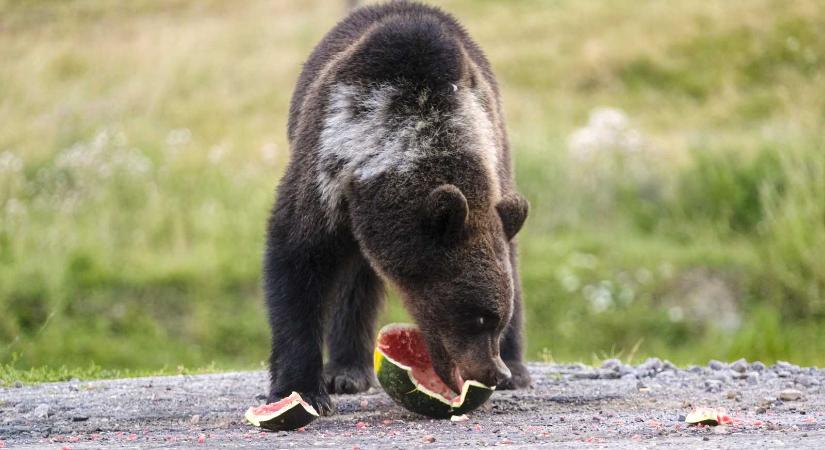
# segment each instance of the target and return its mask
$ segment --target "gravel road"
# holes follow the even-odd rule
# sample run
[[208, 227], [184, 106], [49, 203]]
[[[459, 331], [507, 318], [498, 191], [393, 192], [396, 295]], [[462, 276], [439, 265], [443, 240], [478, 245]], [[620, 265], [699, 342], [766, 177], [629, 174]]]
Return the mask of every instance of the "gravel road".
[[[248, 406], [260, 404], [267, 382], [263, 372], [143, 378], [88, 382], [77, 381], [0, 389], [0, 448], [179, 448], [183, 447], [276, 448], [332, 447], [337, 448], [427, 448], [508, 445], [514, 447], [568, 447], [572, 445], [618, 448], [664, 447], [741, 448], [825, 448], [825, 370], [780, 363], [767, 367], [759, 363], [712, 361], [708, 366], [678, 369], [655, 358], [635, 367], [611, 359], [598, 368], [583, 365], [531, 364], [535, 387], [529, 390], [495, 393], [490, 402], [463, 422], [435, 421], [412, 414], [395, 405], [380, 389], [361, 395], [335, 396], [338, 414], [318, 419], [303, 430], [291, 432], [263, 432], [243, 422], [242, 414]], [[686, 425], [683, 418], [694, 406], [724, 407], [734, 423], [715, 427]]]

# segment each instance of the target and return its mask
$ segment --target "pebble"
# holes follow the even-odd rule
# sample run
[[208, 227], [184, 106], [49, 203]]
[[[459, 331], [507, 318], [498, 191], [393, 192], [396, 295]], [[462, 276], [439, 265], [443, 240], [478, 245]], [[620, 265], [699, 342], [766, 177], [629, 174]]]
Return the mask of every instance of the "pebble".
[[196, 414], [192, 416], [191, 415], [190, 421], [189, 421], [191, 425], [198, 425], [200, 421], [201, 417], [200, 415]]
[[747, 380], [748, 384], [758, 384], [759, 380], [759, 372], [752, 371], [754, 372], [748, 372], [747, 375]]
[[662, 361], [658, 358], [652, 357], [654, 358], [649, 358], [640, 366], [645, 368], [656, 372], [661, 371], [662, 367]]
[[749, 367], [751, 371], [762, 372], [766, 370], [766, 368], [765, 364], [760, 361], [755, 361], [751, 363]]
[[422, 438], [422, 442], [427, 443], [431, 443], [435, 442], [436, 438], [432, 435], [427, 435]]
[[746, 359], [742, 358], [730, 364], [730, 369], [733, 371], [741, 373], [745, 373], [747, 371], [748, 367], [748, 363]]
[[704, 388], [706, 392], [717, 392], [721, 391], [722, 386], [722, 382], [720, 380], [714, 379], [706, 379], [704, 383]]
[[771, 408], [775, 403], [777, 399], [773, 397], [764, 397], [759, 401], [759, 406], [766, 408]]
[[726, 364], [721, 362], [722, 361], [715, 360], [711, 360], [708, 365], [709, 368], [716, 371], [722, 370], [726, 368], [727, 366]]
[[20, 381], [18, 380], [14, 382], [14, 388], [21, 388], [23, 387], [23, 383]]
[[601, 367], [603, 369], [612, 370], [616, 371], [620, 371], [622, 367], [622, 363], [619, 359], [615, 358], [614, 358], [603, 361]]
[[780, 392], [779, 398], [784, 401], [792, 401], [799, 400], [802, 396], [802, 392], [798, 390], [794, 389], [785, 389]]
[[809, 375], [800, 375], [795, 380], [796, 383], [806, 387], [818, 386], [820, 384], [819, 380]]
[[50, 408], [48, 404], [39, 404], [33, 411], [33, 413], [34, 417], [39, 418], [47, 418], [49, 417], [51, 413]]

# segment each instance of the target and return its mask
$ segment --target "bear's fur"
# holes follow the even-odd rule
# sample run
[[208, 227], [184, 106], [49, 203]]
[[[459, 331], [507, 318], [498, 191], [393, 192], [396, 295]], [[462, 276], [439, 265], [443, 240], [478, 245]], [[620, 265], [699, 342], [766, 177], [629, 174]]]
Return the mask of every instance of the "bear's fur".
[[[521, 303], [514, 237], [527, 216], [527, 202], [515, 191], [508, 145], [496, 82], [484, 54], [453, 17], [433, 7], [402, 1], [357, 9], [326, 35], [307, 60], [291, 101], [288, 134], [292, 152], [269, 222], [264, 264], [264, 288], [272, 333], [270, 402], [297, 391], [323, 413], [331, 413], [330, 393], [355, 393], [375, 385], [372, 363], [376, 315], [384, 294], [383, 279], [395, 285], [424, 335], [438, 374], [456, 390], [462, 378], [498, 385], [500, 389], [526, 387], [531, 381], [522, 361]], [[328, 347], [327, 364], [323, 366], [323, 341]]]

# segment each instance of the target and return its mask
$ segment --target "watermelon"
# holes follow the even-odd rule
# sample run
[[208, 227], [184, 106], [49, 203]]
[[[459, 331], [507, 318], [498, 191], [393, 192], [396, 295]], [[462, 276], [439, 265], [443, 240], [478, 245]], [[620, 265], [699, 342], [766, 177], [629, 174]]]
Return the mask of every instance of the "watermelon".
[[415, 325], [403, 324], [390, 324], [380, 330], [377, 344], [374, 355], [374, 368], [380, 384], [390, 397], [399, 404], [409, 410], [433, 418], [447, 419], [452, 416], [465, 414], [479, 407], [489, 399], [495, 389], [473, 380], [465, 380], [460, 393], [455, 392], [441, 380], [434, 370], [423, 336]]
[[263, 405], [256, 407], [250, 407], [245, 414], [245, 419], [255, 426], [274, 431], [278, 431], [293, 430], [304, 426], [316, 419], [320, 414], [296, 392], [292, 392], [290, 395], [276, 402]]

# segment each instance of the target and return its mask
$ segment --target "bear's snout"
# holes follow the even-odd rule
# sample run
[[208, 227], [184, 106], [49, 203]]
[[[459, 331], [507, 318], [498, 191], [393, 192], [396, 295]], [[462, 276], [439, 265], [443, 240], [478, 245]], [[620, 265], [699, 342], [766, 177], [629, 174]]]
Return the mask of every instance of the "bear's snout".
[[458, 368], [461, 380], [474, 380], [482, 383], [488, 386], [496, 386], [501, 384], [510, 379], [511, 373], [509, 369], [500, 357], [496, 356], [489, 362], [460, 366]]

